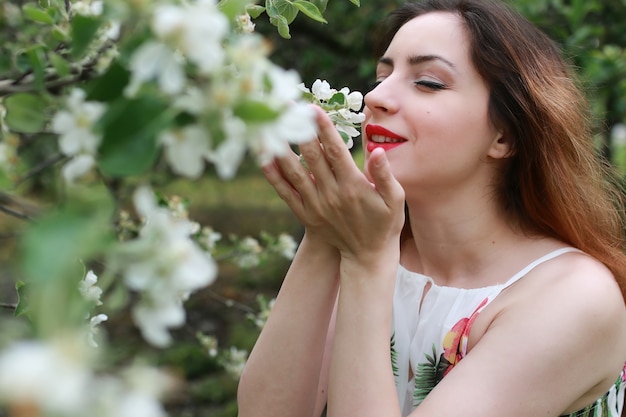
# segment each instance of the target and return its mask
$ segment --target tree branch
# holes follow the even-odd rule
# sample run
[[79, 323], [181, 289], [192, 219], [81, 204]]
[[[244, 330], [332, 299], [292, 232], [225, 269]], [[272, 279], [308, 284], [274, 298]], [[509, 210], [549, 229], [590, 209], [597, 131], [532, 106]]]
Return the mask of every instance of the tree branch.
[[23, 220], [31, 220], [30, 216], [26, 214], [0, 204], [0, 211], [17, 218]]
[[2, 192], [0, 194], [0, 211], [17, 218], [23, 220], [32, 220], [32, 216], [36, 214], [38, 210], [36, 206], [32, 204], [25, 202], [20, 202], [14, 197], [6, 193]]

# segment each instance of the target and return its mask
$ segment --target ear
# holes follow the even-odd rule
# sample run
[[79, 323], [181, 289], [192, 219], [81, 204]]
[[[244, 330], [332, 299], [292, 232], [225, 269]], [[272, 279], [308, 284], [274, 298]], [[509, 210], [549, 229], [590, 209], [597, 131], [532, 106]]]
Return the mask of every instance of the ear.
[[504, 130], [498, 130], [492, 142], [487, 155], [494, 159], [503, 159], [511, 157], [515, 153], [514, 150], [513, 141], [510, 135]]

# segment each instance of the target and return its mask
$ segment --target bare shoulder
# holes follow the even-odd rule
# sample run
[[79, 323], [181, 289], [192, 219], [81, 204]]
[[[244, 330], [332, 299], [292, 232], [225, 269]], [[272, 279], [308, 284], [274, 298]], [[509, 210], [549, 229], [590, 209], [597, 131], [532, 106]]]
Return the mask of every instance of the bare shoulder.
[[539, 286], [542, 290], [538, 296], [553, 300], [557, 304], [564, 304], [573, 308], [572, 313], [577, 312], [587, 314], [617, 315], [626, 318], [626, 314], [624, 302], [619, 286], [612, 272], [603, 264], [594, 258], [586, 254], [578, 252], [571, 252], [559, 256], [539, 266], [531, 273], [526, 281], [529, 290]]
[[[598, 384], [595, 388], [593, 383], [585, 388], [593, 390], [587, 394], [592, 398], [614, 382], [616, 375], [623, 366], [626, 359], [626, 308], [622, 294], [613, 274], [604, 264], [584, 253], [573, 252], [561, 255], [539, 266], [519, 282], [520, 285], [508, 294], [510, 303], [506, 303], [504, 316], [509, 315], [511, 320], [521, 325], [525, 323], [537, 329], [535, 336], [553, 340], [560, 345], [561, 353], [577, 365], [570, 370], [573, 376], [578, 375], [582, 380], [594, 381]], [[578, 400], [583, 404], [589, 397], [583, 396]], [[566, 346], [562, 345], [566, 341]]]
[[[484, 332], [474, 346], [476, 353], [483, 351], [486, 359], [497, 347], [512, 352], [525, 366], [508, 371], [518, 376], [516, 382], [509, 385], [521, 393], [525, 385], [544, 388], [553, 395], [542, 399], [537, 403], [551, 404], [556, 410], [572, 412], [583, 408], [603, 395], [614, 382], [626, 361], [626, 309], [620, 289], [611, 271], [599, 261], [583, 253], [574, 252], [561, 255], [538, 266], [493, 301], [493, 308], [485, 318], [490, 322], [484, 324]], [[557, 395], [549, 387], [567, 385], [568, 389]]]

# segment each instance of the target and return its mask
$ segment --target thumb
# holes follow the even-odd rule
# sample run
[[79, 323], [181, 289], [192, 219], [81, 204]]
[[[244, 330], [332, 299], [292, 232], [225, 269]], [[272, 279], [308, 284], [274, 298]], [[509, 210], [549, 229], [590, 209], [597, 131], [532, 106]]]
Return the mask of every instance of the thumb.
[[392, 206], [403, 203], [404, 199], [404, 191], [402, 187], [393, 176], [385, 151], [381, 149], [375, 149], [369, 156], [367, 166], [367, 172], [370, 180], [374, 185], [376, 189], [388, 206]]

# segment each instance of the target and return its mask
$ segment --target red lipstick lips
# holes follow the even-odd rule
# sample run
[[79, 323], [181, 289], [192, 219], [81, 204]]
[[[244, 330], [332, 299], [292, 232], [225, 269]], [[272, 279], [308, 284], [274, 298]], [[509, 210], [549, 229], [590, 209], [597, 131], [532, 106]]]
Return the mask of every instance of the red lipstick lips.
[[387, 151], [401, 145], [407, 141], [398, 135], [378, 125], [366, 125], [367, 145], [367, 151], [371, 153], [375, 148], [381, 148], [385, 151]]

